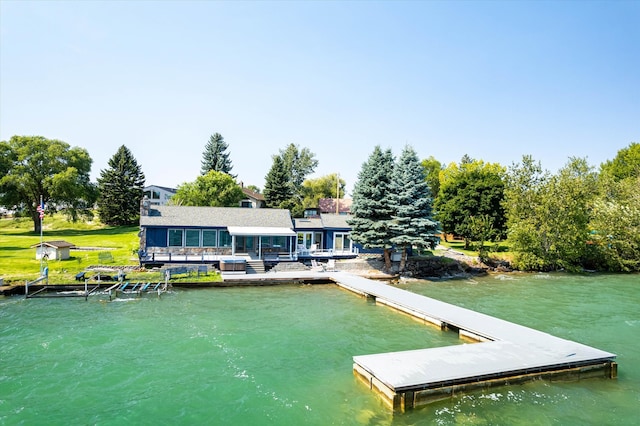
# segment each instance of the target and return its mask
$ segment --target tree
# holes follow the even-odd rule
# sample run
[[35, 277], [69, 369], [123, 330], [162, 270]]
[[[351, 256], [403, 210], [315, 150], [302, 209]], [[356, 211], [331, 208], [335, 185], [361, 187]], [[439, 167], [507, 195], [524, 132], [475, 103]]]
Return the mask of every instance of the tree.
[[331, 174], [314, 179], [308, 179], [303, 182], [303, 190], [304, 198], [302, 203], [304, 208], [313, 208], [318, 207], [319, 200], [323, 198], [340, 198], [344, 197], [346, 182], [342, 179], [340, 179], [337, 173]]
[[[280, 150], [278, 155], [273, 156], [274, 162], [270, 171], [274, 171], [278, 174], [283, 173], [285, 177], [284, 179], [280, 176], [270, 176], [279, 184], [284, 184], [288, 189], [271, 186], [271, 196], [267, 197], [267, 186], [265, 183], [265, 199], [272, 199], [271, 203], [267, 202], [268, 206], [277, 206], [281, 208], [289, 209], [294, 217], [301, 217], [304, 211], [303, 200], [305, 195], [303, 185], [305, 178], [314, 171], [318, 163], [313, 154], [308, 148], [300, 149], [296, 144], [290, 144], [284, 150]], [[286, 201], [279, 198], [284, 194], [289, 194], [289, 198]], [[275, 165], [276, 157], [281, 164]], [[269, 173], [266, 178], [269, 179]]]
[[[483, 222], [491, 226], [490, 238], [498, 238], [505, 232], [505, 221], [504, 210], [502, 205], [504, 189], [503, 177], [505, 169], [497, 163], [485, 163], [481, 160], [473, 160], [465, 155], [459, 165], [452, 163], [441, 172], [440, 192], [434, 204], [434, 208], [437, 212], [436, 217], [441, 223], [444, 232], [451, 233], [463, 237], [465, 242], [465, 248], [468, 249], [472, 240], [477, 239], [477, 221], [473, 225], [474, 217], [488, 216], [490, 220]], [[486, 235], [488, 229], [483, 231], [481, 235]]]
[[40, 233], [40, 221], [37, 209], [41, 196], [46, 209], [50, 211], [62, 209], [74, 220], [81, 214], [86, 213], [92, 208], [96, 198], [96, 191], [89, 178], [92, 160], [84, 148], [72, 147], [63, 141], [47, 139], [41, 136], [13, 136], [10, 140], [0, 142], [0, 167], [4, 173], [0, 179], [0, 205], [26, 210], [34, 222], [34, 232]]
[[289, 177], [285, 169], [284, 163], [281, 157], [277, 155], [273, 157], [273, 163], [265, 179], [264, 195], [267, 206], [273, 208], [280, 208], [292, 199], [293, 194], [290, 184]]
[[438, 195], [440, 186], [440, 173], [443, 169], [442, 164], [431, 155], [428, 159], [422, 160], [422, 166], [424, 170], [425, 179], [429, 186], [432, 200], [436, 199]]
[[434, 248], [437, 239], [438, 225], [433, 219], [431, 192], [428, 184], [425, 179], [424, 170], [413, 148], [406, 146], [403, 151], [394, 168], [390, 196], [394, 212], [390, 226], [392, 234], [391, 242], [402, 248], [400, 271], [404, 271], [408, 249], [414, 246]]
[[594, 203], [590, 224], [590, 241], [599, 255], [598, 261], [608, 270], [626, 272], [640, 272], [640, 174], [636, 177], [628, 177], [619, 181], [601, 175], [600, 179], [606, 179], [600, 184], [605, 187]]
[[227, 151], [228, 145], [224, 140], [223, 136], [218, 133], [214, 133], [210, 138], [205, 147], [205, 150], [203, 154], [201, 173], [202, 175], [206, 175], [211, 170], [226, 173], [235, 179], [236, 176], [231, 174], [232, 166], [229, 156], [230, 155]]
[[244, 198], [244, 194], [241, 188], [231, 176], [226, 173], [212, 170], [206, 174], [198, 176], [194, 182], [189, 182], [179, 185], [174, 196], [171, 199], [171, 203], [175, 205], [192, 206], [231, 207], [238, 207], [240, 201]]
[[601, 174], [610, 175], [617, 181], [630, 177], [635, 177], [640, 176], [640, 144], [634, 142], [629, 145], [629, 147], [619, 150], [615, 158], [606, 162], [601, 165]]
[[118, 226], [135, 224], [139, 221], [140, 207], [140, 201], [143, 196], [145, 180], [145, 176], [131, 151], [123, 144], [108, 162], [108, 168], [101, 171], [101, 175], [97, 180], [100, 194], [97, 203], [98, 213], [102, 222], [109, 225]]
[[596, 175], [584, 159], [572, 158], [557, 174], [552, 176], [542, 170], [539, 164], [534, 162], [529, 156], [524, 156], [522, 164], [512, 166], [508, 174], [505, 202], [509, 228], [509, 238], [514, 255], [514, 265], [521, 269], [535, 270], [576, 269], [586, 261], [588, 254], [589, 224], [590, 206], [596, 193]]
[[283, 162], [284, 168], [288, 176], [290, 177], [291, 185], [294, 191], [294, 195], [299, 195], [301, 186], [308, 175], [313, 173], [319, 162], [314, 157], [316, 156], [307, 148], [300, 149], [297, 145], [291, 143], [284, 150], [280, 150], [279, 154]]
[[382, 248], [384, 252], [385, 267], [389, 270], [391, 268], [390, 251], [393, 245], [391, 239], [394, 235], [391, 230], [392, 215], [395, 213], [390, 195], [392, 176], [394, 165], [393, 153], [389, 149], [383, 152], [380, 146], [376, 146], [373, 152], [362, 166], [358, 176], [358, 180], [354, 186], [352, 210], [352, 217], [346, 221], [352, 227], [351, 236], [353, 241], [360, 244], [365, 248]]

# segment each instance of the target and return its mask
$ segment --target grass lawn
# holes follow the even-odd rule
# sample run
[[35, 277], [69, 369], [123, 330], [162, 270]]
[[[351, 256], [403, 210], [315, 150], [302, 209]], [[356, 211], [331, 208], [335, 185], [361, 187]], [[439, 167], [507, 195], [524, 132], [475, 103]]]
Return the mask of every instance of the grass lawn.
[[[507, 241], [501, 241], [497, 243], [485, 243], [485, 246], [488, 250], [488, 254], [490, 258], [505, 260], [510, 260], [512, 257], [512, 252], [510, 251], [510, 247]], [[440, 244], [443, 246], [462, 253], [469, 256], [478, 256], [478, 250], [464, 250], [464, 240], [454, 240], [448, 241], [441, 240]]]
[[[61, 215], [57, 214], [52, 216], [45, 216], [43, 223], [43, 241], [64, 240], [80, 248], [95, 248], [92, 250], [72, 249], [68, 260], [44, 260], [43, 265], [49, 267], [49, 283], [54, 284], [63, 284], [74, 283], [75, 275], [90, 266], [101, 265], [112, 267], [138, 265], [137, 253], [139, 245], [138, 226], [114, 227], [106, 226], [98, 222], [69, 222]], [[27, 280], [37, 279], [40, 274], [40, 261], [35, 258], [36, 249], [30, 246], [40, 243], [40, 235], [33, 232], [33, 222], [29, 219], [0, 219], [0, 277], [4, 278], [5, 284], [23, 284]], [[136, 271], [127, 274], [127, 281], [158, 281], [163, 280], [161, 272]], [[172, 279], [172, 282], [181, 281], [195, 282], [202, 281], [221, 281], [218, 275], [197, 276], [188, 276]], [[98, 258], [100, 253], [109, 253], [113, 259], [106, 263]]]

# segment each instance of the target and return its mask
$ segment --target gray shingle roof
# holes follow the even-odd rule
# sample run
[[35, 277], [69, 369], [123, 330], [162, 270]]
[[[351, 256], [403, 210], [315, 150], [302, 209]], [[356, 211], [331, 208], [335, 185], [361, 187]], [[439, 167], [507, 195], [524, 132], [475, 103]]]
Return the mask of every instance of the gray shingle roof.
[[141, 216], [140, 225], [145, 227], [156, 226], [215, 227], [242, 226], [247, 227], [265, 227], [294, 228], [289, 211], [284, 209], [262, 209], [215, 207], [167, 206], [152, 206], [149, 216]]
[[351, 229], [351, 228], [346, 221], [352, 216], [346, 215], [326, 214], [324, 213], [320, 215], [325, 228], [336, 229]]

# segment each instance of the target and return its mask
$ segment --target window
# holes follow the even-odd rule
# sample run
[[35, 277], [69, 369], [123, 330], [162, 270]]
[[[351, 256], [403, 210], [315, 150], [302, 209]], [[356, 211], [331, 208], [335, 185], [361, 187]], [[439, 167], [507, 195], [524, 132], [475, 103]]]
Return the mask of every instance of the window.
[[185, 246], [190, 247], [199, 247], [200, 245], [200, 230], [187, 229], [186, 231], [185, 229]]
[[350, 235], [347, 233], [337, 233], [335, 234], [334, 245], [334, 250], [339, 251], [351, 251], [352, 248], [351, 245]]
[[171, 247], [181, 247], [183, 244], [183, 230], [181, 229], [169, 229], [168, 233], [169, 237], [169, 244], [167, 244]]
[[216, 247], [217, 245], [217, 231], [213, 230], [202, 230], [202, 246], [205, 247]]
[[241, 202], [241, 207], [244, 208], [253, 208], [253, 204], [248, 200], [244, 200], [242, 201]]
[[220, 236], [219, 247], [231, 247], [232, 243], [232, 240], [231, 236], [228, 231], [224, 230], [219, 231]]

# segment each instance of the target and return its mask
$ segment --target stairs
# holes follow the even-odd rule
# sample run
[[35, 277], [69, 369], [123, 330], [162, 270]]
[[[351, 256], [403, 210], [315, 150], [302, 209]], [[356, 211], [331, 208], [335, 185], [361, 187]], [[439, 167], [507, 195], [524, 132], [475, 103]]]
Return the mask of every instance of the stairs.
[[246, 273], [249, 274], [262, 274], [266, 272], [265, 269], [264, 262], [261, 260], [254, 259], [252, 260], [247, 260], [246, 265]]

